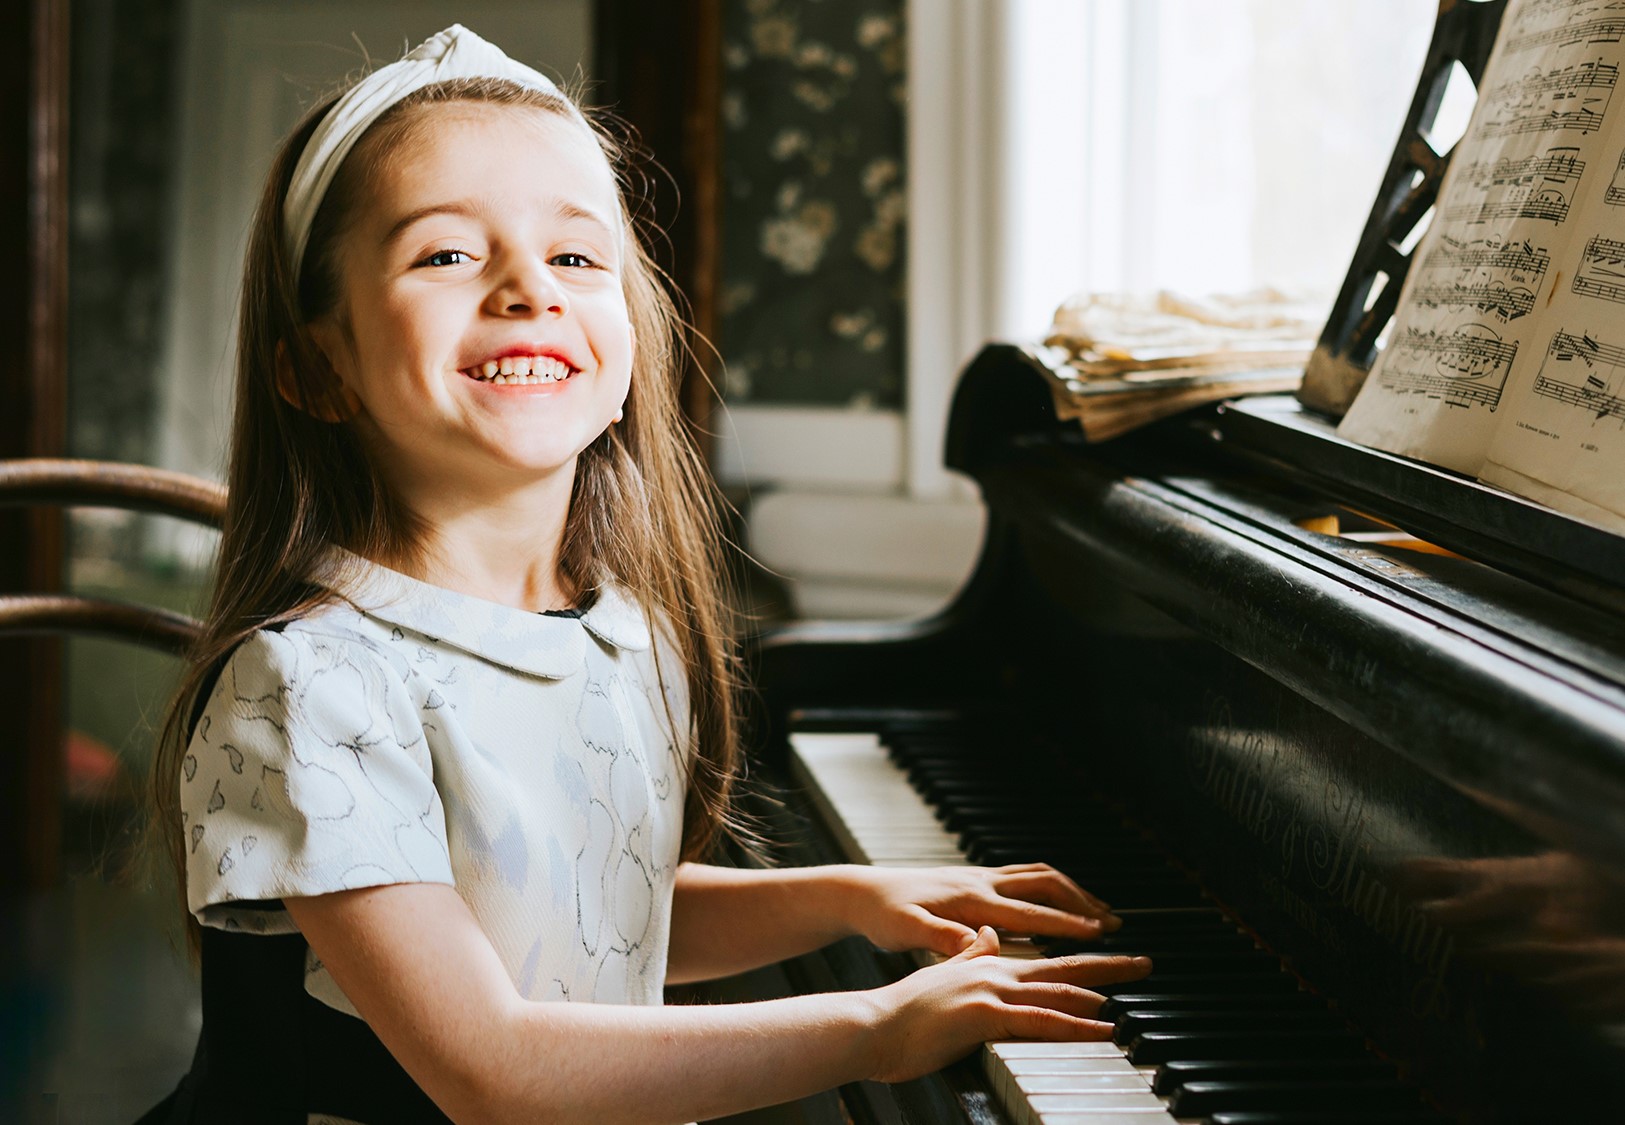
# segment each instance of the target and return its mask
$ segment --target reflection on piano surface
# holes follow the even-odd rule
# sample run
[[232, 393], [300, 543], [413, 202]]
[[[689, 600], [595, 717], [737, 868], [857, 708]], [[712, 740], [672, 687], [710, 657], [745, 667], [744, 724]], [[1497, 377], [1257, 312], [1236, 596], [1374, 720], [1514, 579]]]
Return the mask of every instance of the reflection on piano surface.
[[[922, 624], [792, 627], [755, 653], [767, 759], [807, 801], [801, 859], [900, 863], [1051, 861], [1108, 901], [1126, 920], [1099, 948], [1150, 954], [1152, 977], [1110, 990], [1115, 1044], [998, 1046], [933, 1078], [848, 1098], [858, 1120], [1038, 1121], [1094, 1124], [1625, 1121], [1625, 591], [1607, 581], [1622, 544], [1570, 522], [1545, 525], [1603, 552], [1574, 571], [1508, 547], [1501, 567], [1314, 532], [1328, 513], [1385, 515], [1466, 552], [1501, 518], [1562, 519], [1474, 484], [1348, 445], [1281, 402], [1227, 407], [1091, 448], [1055, 420], [1046, 385], [1025, 351], [990, 347], [963, 376], [950, 425], [948, 463], [977, 479], [989, 511], [985, 554], [958, 600]], [[843, 947], [790, 970], [792, 984], [860, 987], [910, 968], [905, 959]], [[1419, 527], [1392, 485], [1396, 474], [1464, 500], [1461, 529], [1436, 512]]]

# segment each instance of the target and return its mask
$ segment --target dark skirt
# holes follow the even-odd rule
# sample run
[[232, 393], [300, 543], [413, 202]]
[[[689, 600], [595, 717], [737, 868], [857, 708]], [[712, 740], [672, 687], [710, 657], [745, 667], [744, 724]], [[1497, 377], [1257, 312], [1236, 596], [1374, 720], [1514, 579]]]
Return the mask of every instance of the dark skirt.
[[304, 989], [306, 943], [300, 934], [268, 936], [204, 929], [202, 949], [203, 1028], [190, 1070], [170, 1096], [140, 1119], [137, 1125], [304, 1125], [309, 1113], [323, 1113], [376, 1125], [448, 1125], [448, 1119], [406, 1073], [364, 1021], [335, 1010], [309, 996]]

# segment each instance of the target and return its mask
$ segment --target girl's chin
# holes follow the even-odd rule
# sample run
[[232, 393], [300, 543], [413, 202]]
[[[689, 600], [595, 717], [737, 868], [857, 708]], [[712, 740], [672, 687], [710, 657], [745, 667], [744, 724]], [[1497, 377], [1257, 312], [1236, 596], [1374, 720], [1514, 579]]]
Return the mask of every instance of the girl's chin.
[[525, 448], [515, 443], [493, 451], [478, 471], [483, 478], [482, 487], [520, 486], [529, 483], [538, 483], [552, 479], [562, 473], [568, 475], [573, 472], [581, 450], [575, 447]]

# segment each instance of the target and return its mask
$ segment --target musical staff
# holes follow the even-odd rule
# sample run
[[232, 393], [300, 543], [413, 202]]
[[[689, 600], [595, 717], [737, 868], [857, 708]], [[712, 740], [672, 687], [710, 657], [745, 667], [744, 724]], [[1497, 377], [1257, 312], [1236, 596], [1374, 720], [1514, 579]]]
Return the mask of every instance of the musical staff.
[[1504, 323], [1526, 315], [1532, 310], [1535, 294], [1527, 288], [1510, 288], [1494, 283], [1467, 284], [1453, 283], [1419, 285], [1412, 297], [1419, 304], [1429, 308], [1452, 307], [1473, 308], [1499, 317]]
[[1500, 137], [1542, 132], [1577, 131], [1584, 135], [1599, 128], [1607, 111], [1618, 78], [1618, 65], [1598, 60], [1546, 70], [1534, 67], [1521, 78], [1506, 82], [1486, 91], [1483, 102], [1489, 113], [1478, 135], [1484, 137]]
[[1533, 49], [1593, 44], [1620, 43], [1625, 36], [1625, 16], [1607, 16], [1520, 35], [1508, 40], [1505, 47], [1509, 53], [1517, 53]]
[[1625, 423], [1625, 347], [1604, 343], [1586, 333], [1575, 333], [1559, 330], [1553, 337], [1535, 381], [1534, 392], [1537, 396], [1578, 408], [1592, 415], [1594, 422], [1616, 417]]
[[1499, 235], [1466, 242], [1442, 234], [1437, 245], [1417, 266], [1421, 273], [1412, 299], [1422, 307], [1470, 309], [1494, 316], [1505, 323], [1530, 314], [1550, 261], [1549, 251], [1526, 240], [1508, 245]]
[[1568, 198], [1556, 190], [1524, 194], [1519, 198], [1486, 201], [1458, 206], [1445, 213], [1446, 220], [1472, 223], [1481, 223], [1524, 218], [1561, 223], [1566, 219], [1569, 207]]
[[1620, 160], [1605, 194], [1605, 203], [1617, 206], [1625, 206], [1625, 151], [1622, 152]]
[[1543, 247], [1536, 247], [1527, 240], [1508, 244], [1497, 237], [1463, 242], [1442, 234], [1438, 247], [1421, 263], [1424, 269], [1449, 268], [1480, 270], [1505, 270], [1517, 280], [1537, 282], [1544, 277], [1549, 263], [1549, 252]]
[[1482, 198], [1452, 205], [1443, 210], [1442, 217], [1450, 222], [1481, 223], [1524, 218], [1561, 223], [1567, 218], [1571, 196], [1587, 164], [1577, 157], [1578, 149], [1571, 146], [1551, 147], [1543, 155], [1476, 162], [1463, 166], [1457, 174], [1457, 185], [1477, 191]]
[[1408, 328], [1388, 347], [1380, 378], [1382, 387], [1397, 394], [1418, 394], [1441, 401], [1448, 406], [1485, 405], [1492, 411], [1498, 407], [1508, 371], [1518, 349], [1517, 342], [1503, 340], [1486, 326], [1474, 324], [1449, 332]]
[[1517, 22], [1510, 31], [1517, 33], [1527, 33], [1530, 28], [1554, 17], [1571, 22], [1581, 19], [1597, 18], [1605, 13], [1619, 10], [1623, 6], [1616, 0], [1526, 0], [1519, 9]]
[[1625, 241], [1597, 236], [1587, 242], [1581, 257], [1581, 263], [1572, 284], [1573, 293], [1625, 304]]

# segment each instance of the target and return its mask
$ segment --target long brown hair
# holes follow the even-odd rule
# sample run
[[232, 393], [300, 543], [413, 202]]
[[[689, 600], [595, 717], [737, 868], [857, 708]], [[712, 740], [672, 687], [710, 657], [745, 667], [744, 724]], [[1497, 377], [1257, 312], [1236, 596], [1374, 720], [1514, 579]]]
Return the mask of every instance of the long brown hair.
[[[228, 654], [255, 630], [303, 616], [335, 596], [307, 579], [332, 544], [365, 558], [414, 559], [422, 525], [390, 492], [349, 428], [292, 405], [277, 388], [279, 350], [301, 404], [322, 404], [333, 392], [325, 363], [304, 327], [339, 304], [337, 243], [364, 196], [372, 171], [407, 142], [415, 121], [433, 105], [472, 100], [575, 116], [570, 102], [499, 78], [437, 83], [404, 99], [375, 123], [342, 166], [316, 216], [302, 263], [293, 263], [286, 248], [283, 202], [296, 162], [331, 101], [309, 113], [277, 152], [251, 230], [244, 271], [237, 356], [236, 399], [227, 479], [229, 496], [203, 634], [166, 716], [153, 766], [153, 827], [185, 893], [185, 858], [179, 802], [179, 775], [200, 695]], [[585, 598], [606, 581], [618, 583], [667, 626], [688, 687], [690, 760], [682, 856], [699, 859], [733, 823], [728, 800], [738, 768], [738, 670], [718, 491], [680, 413], [678, 386], [686, 353], [683, 324], [667, 282], [644, 248], [654, 229], [644, 209], [628, 205], [639, 195], [636, 153], [627, 130], [600, 114], [585, 116], [617, 177], [626, 231], [622, 286], [637, 347], [624, 417], [579, 455], [558, 565], [566, 592]], [[188, 944], [197, 949], [197, 923], [188, 916]]]

